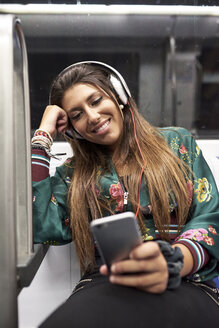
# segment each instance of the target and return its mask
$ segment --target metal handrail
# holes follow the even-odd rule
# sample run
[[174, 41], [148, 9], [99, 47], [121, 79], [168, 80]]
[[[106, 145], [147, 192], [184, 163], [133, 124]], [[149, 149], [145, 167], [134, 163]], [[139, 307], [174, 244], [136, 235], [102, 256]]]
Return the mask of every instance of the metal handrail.
[[219, 6], [196, 6], [174, 5], [108, 5], [104, 5], [70, 4], [28, 4], [24, 5], [20, 4], [0, 4], [0, 12], [12, 13], [17, 14], [60, 14], [58, 15], [67, 14], [77, 14], [118, 15], [183, 15], [189, 16], [198, 15], [202, 15], [219, 16]]

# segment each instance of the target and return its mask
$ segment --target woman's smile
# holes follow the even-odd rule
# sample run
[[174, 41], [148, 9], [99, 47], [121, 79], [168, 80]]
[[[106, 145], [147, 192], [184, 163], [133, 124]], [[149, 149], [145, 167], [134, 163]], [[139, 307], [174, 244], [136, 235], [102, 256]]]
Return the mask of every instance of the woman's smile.
[[99, 124], [98, 125], [92, 132], [96, 133], [97, 134], [103, 134], [107, 132], [110, 124], [110, 119], [109, 119], [107, 120], [106, 120]]

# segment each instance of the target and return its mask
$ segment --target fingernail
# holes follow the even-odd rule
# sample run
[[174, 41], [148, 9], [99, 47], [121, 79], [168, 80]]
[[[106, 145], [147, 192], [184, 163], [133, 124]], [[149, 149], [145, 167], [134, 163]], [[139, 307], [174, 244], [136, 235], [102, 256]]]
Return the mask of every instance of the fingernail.
[[111, 272], [115, 272], [116, 271], [116, 267], [117, 266], [113, 265], [111, 267]]
[[115, 282], [115, 277], [111, 275], [109, 278], [110, 279], [110, 283], [111, 281], [112, 283]]

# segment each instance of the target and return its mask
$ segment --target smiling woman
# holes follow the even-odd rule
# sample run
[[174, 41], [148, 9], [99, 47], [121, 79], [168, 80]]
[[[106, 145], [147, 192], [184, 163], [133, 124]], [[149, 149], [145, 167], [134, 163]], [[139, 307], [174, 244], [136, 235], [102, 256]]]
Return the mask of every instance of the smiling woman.
[[[39, 128], [32, 139], [33, 157], [33, 184], [35, 231], [35, 242], [53, 242], [62, 244], [74, 240], [80, 261], [83, 277], [66, 303], [61, 306], [41, 327], [61, 327], [65, 319], [65, 327], [141, 327], [145, 327], [145, 318], [156, 327], [184, 327], [184, 316], [188, 307], [194, 309], [187, 314], [187, 327], [192, 328], [196, 325], [203, 326], [209, 324], [209, 316], [219, 325], [218, 306], [218, 295], [212, 279], [218, 275], [218, 259], [219, 236], [218, 232], [219, 198], [214, 179], [194, 139], [186, 129], [174, 127], [158, 129], [149, 124], [140, 114], [127, 86], [120, 74], [113, 68], [101, 62], [79, 62], [68, 67], [57, 76], [50, 90], [50, 104], [46, 108]], [[110, 270], [102, 263], [90, 232], [90, 221], [125, 211], [134, 211], [144, 243], [132, 250], [127, 259], [112, 263]], [[48, 164], [52, 140], [58, 132], [65, 134], [67, 130], [74, 156], [58, 169], [54, 177], [49, 177]], [[114, 231], [122, 235], [124, 231]]]

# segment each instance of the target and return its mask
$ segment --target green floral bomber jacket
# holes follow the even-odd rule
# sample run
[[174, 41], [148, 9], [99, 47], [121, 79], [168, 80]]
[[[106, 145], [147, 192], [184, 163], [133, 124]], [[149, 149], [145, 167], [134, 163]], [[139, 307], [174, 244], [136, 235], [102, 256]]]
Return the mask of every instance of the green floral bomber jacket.
[[[212, 174], [196, 142], [188, 130], [182, 128], [170, 127], [160, 129], [160, 130], [173, 152], [191, 168], [194, 174], [192, 178], [187, 182], [188, 186], [188, 192], [191, 199], [191, 206], [188, 221], [177, 236], [177, 222], [171, 222], [169, 233], [173, 242], [195, 242], [197, 252], [196, 256], [200, 262], [203, 249], [207, 250], [209, 257], [207, 263], [194, 273], [189, 276], [189, 279], [198, 282], [212, 279], [219, 275], [219, 197], [217, 188]], [[34, 242], [56, 245], [62, 245], [72, 241], [71, 230], [69, 226], [69, 210], [67, 204], [67, 194], [73, 172], [72, 159], [69, 159], [61, 166], [56, 169], [55, 175], [33, 183], [34, 237]], [[113, 210], [117, 213], [123, 211], [123, 204], [124, 194], [118, 176], [113, 166], [112, 171], [104, 175], [98, 172], [97, 183], [97, 193], [109, 200]], [[147, 236], [143, 239], [152, 240], [159, 239], [159, 234], [155, 226], [150, 208], [150, 200], [147, 188], [142, 178], [140, 200], [141, 206], [146, 209], [145, 213], [145, 222], [147, 230]], [[127, 210], [132, 210], [131, 205], [128, 204]], [[170, 212], [175, 207], [170, 205]]]

